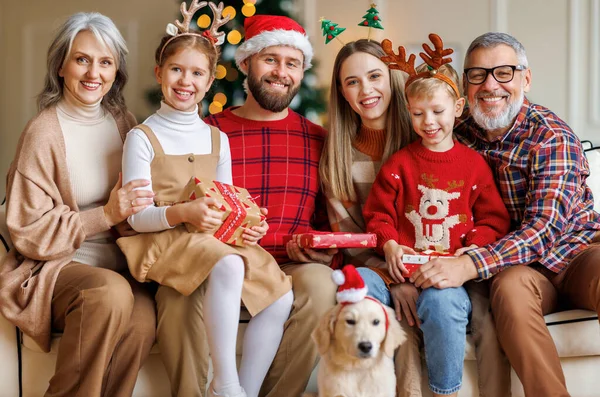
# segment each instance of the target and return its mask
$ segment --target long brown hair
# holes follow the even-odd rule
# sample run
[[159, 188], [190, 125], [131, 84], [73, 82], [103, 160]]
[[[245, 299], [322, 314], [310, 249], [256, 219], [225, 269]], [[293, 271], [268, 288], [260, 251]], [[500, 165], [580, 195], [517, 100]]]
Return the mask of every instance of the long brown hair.
[[[341, 94], [340, 70], [345, 60], [355, 53], [362, 52], [380, 58], [385, 55], [380, 43], [372, 40], [361, 39], [344, 45], [337, 55], [334, 64], [330, 89], [329, 112], [329, 130], [325, 143], [320, 163], [320, 174], [322, 185], [328, 194], [343, 201], [356, 201], [356, 194], [352, 181], [351, 167], [352, 159], [352, 144], [359, 130], [361, 123], [361, 119]], [[404, 95], [404, 78], [401, 71], [390, 70], [391, 100], [388, 108], [386, 124], [386, 142], [382, 161], [385, 162], [389, 156], [408, 144], [415, 138], [407, 108]]]

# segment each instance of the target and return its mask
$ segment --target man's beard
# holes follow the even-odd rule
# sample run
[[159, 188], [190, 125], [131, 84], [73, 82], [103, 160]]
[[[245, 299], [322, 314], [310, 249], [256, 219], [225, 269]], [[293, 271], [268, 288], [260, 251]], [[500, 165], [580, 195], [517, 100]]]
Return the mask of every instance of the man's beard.
[[[256, 78], [252, 73], [249, 66], [247, 79], [248, 85], [248, 89], [257, 102], [263, 109], [276, 113], [278, 113], [284, 110], [289, 106], [293, 99], [300, 89], [300, 85], [293, 87], [289, 85], [287, 93], [277, 93], [269, 89], [265, 78]], [[291, 82], [274, 77], [269, 77], [268, 80], [273, 83], [278, 82], [287, 85]]]
[[[524, 90], [521, 88], [519, 96], [515, 101], [508, 103], [505, 109], [498, 116], [489, 115], [480, 108], [478, 99], [475, 101], [470, 111], [475, 122], [482, 128], [487, 131], [490, 131], [507, 128], [511, 125], [518, 114], [524, 102]], [[477, 98], [488, 96], [496, 96], [496, 93], [479, 93]], [[506, 94], [503, 92], [499, 94]]]

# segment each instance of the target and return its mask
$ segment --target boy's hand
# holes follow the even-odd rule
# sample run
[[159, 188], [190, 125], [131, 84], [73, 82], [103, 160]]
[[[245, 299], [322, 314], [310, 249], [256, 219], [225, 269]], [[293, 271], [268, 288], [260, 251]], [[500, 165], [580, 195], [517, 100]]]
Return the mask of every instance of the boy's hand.
[[395, 282], [400, 283], [406, 282], [402, 274], [407, 274], [408, 272], [401, 260], [403, 254], [417, 254], [412, 248], [406, 246], [400, 245], [394, 240], [388, 240], [383, 247], [386, 261], [390, 275]]
[[412, 283], [401, 283], [390, 286], [390, 291], [394, 304], [397, 320], [401, 321], [403, 312], [409, 325], [411, 326], [415, 325], [420, 326], [420, 321], [417, 315], [416, 304], [419, 293], [418, 289]]
[[268, 211], [266, 208], [261, 208], [260, 211], [265, 216], [265, 220], [262, 221], [258, 226], [254, 226], [251, 228], [246, 228], [243, 233], [242, 238], [243, 236], [243, 241], [245, 245], [257, 245], [259, 240], [266, 235], [269, 228], [266, 218]]
[[457, 257], [462, 255], [466, 252], [473, 249], [477, 248], [479, 247], [475, 244], [471, 244], [470, 246], [466, 247], [459, 248], [453, 255]]

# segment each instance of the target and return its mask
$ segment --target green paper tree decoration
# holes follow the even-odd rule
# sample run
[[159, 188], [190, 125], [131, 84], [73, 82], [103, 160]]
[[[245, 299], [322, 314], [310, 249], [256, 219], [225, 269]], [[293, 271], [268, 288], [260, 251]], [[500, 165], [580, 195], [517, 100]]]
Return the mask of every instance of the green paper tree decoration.
[[384, 29], [380, 22], [381, 22], [381, 18], [379, 17], [379, 13], [376, 8], [376, 4], [371, 4], [371, 7], [363, 17], [364, 20], [357, 25], [360, 26], [367, 27], [371, 28]]
[[346, 30], [346, 28], [338, 27], [338, 24], [322, 18], [321, 20], [321, 27], [323, 34], [326, 38], [326, 45], [344, 31]]

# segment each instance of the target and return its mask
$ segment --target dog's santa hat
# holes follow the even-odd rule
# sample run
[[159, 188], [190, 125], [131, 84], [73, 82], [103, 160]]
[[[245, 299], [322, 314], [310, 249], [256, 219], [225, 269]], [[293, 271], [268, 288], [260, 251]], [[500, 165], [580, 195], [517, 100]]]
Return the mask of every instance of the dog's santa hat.
[[339, 287], [336, 296], [338, 303], [343, 304], [355, 303], [365, 298], [367, 294], [368, 289], [359, 273], [353, 265], [346, 265], [340, 270], [335, 270], [332, 274], [332, 279]]
[[255, 15], [244, 20], [245, 40], [237, 49], [235, 54], [235, 58], [238, 68], [244, 72], [240, 65], [248, 57], [259, 52], [268, 47], [283, 45], [293, 47], [299, 50], [303, 53], [304, 57], [303, 67], [305, 72], [312, 66], [311, 62], [313, 55], [313, 48], [309, 41], [305, 31], [296, 21], [284, 16], [260, 15]]

